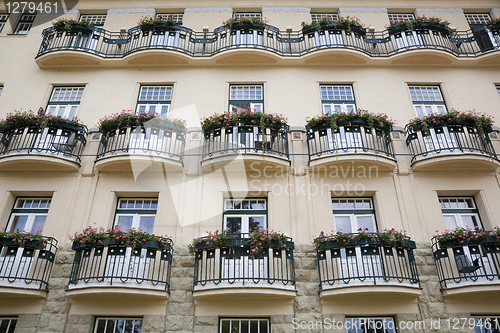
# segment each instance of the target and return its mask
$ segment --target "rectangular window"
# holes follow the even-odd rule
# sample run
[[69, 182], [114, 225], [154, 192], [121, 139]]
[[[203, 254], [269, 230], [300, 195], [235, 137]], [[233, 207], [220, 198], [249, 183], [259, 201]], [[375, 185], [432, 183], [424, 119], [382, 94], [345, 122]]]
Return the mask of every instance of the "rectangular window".
[[441, 92], [439, 86], [418, 86], [409, 86], [410, 93], [414, 107], [417, 117], [422, 118], [431, 114], [432, 113], [437, 113], [442, 114], [446, 113], [446, 106]]
[[446, 226], [446, 229], [453, 230], [458, 227], [467, 228], [482, 227], [482, 225], [474, 199], [471, 197], [439, 197], [439, 201]]
[[8, 14], [0, 14], [0, 32], [1, 32], [3, 28], [6, 23], [8, 18]]
[[388, 14], [389, 20], [391, 23], [395, 23], [399, 21], [406, 20], [410, 20], [414, 19], [414, 14], [403, 14], [397, 13], [399, 14]]
[[476, 333], [500, 333], [500, 316], [496, 315], [492, 315], [494, 316], [474, 316], [472, 317], [474, 321], [474, 328]]
[[6, 230], [7, 232], [23, 231], [33, 233], [33, 234], [42, 232], [51, 203], [51, 198], [17, 198], [13, 208], [11, 214]]
[[263, 89], [263, 85], [230, 85], [229, 100], [229, 111], [233, 112], [237, 112], [239, 110], [244, 110], [248, 108], [256, 112], [264, 112], [263, 104], [264, 102]]
[[467, 20], [478, 45], [482, 51], [487, 51], [499, 46], [500, 44], [500, 36], [493, 34], [490, 28], [487, 24], [491, 18], [489, 14], [485, 13], [480, 13], [478, 14], [465, 14]]
[[335, 228], [336, 231], [341, 231], [347, 233], [355, 233], [360, 231], [369, 232], [376, 232], [377, 230], [375, 215], [372, 199], [370, 198], [332, 198], [332, 206], [334, 218]]
[[80, 104], [84, 89], [84, 87], [54, 87], [50, 98], [47, 107], [47, 114], [58, 116], [63, 117], [61, 118], [71, 119], [75, 118]]
[[487, 23], [491, 18], [489, 14], [485, 13], [486, 14], [465, 14], [465, 16], [469, 25], [482, 25]]
[[233, 15], [234, 18], [260, 18], [262, 15], [262, 13], [260, 12], [235, 12]]
[[269, 333], [271, 332], [269, 319], [265, 318], [220, 318], [219, 327], [219, 333]]
[[154, 233], [155, 220], [158, 204], [158, 199], [154, 198], [120, 198], [118, 201], [115, 217], [114, 226], [119, 226], [123, 231], [127, 231], [132, 228], [139, 229], [150, 234]]
[[16, 28], [14, 32], [14, 34], [25, 35], [27, 35], [32, 26], [35, 19], [36, 15], [27, 15], [23, 14], [20, 19]]
[[4, 87], [0, 85], [0, 97], [2, 95], [3, 89]]
[[114, 317], [112, 318], [96, 318], [95, 323], [94, 329], [94, 333], [142, 333], [142, 318], [124, 318]]
[[[497, 92], [500, 94], [500, 85], [496, 85]], [[0, 89], [4, 88], [2, 87], [0, 87]], [[1, 95], [1, 90], [0, 92]]]
[[87, 21], [95, 25], [96, 26], [103, 26], [105, 22], [106, 18], [106, 14], [100, 14], [98, 15], [81, 15], [80, 20], [83, 21]]
[[338, 14], [322, 13], [311, 13], [311, 23], [316, 23], [322, 20], [325, 16], [330, 18], [333, 21], [338, 19]]
[[167, 19], [171, 19], [175, 21], [178, 24], [182, 24], [183, 22], [183, 14], [181, 13], [163, 13], [161, 14], [156, 14], [156, 17]]
[[236, 199], [226, 198], [224, 201], [224, 230], [229, 229], [229, 232], [235, 234], [241, 234], [245, 235], [255, 230], [255, 228], [267, 228], [267, 200], [264, 198], [256, 198]]
[[352, 86], [348, 85], [320, 85], [320, 92], [322, 105], [322, 109], [324, 114], [349, 112], [355, 111], [356, 107], [355, 102]]
[[138, 99], [136, 113], [144, 112], [151, 113], [155, 113], [155, 112], [164, 116], [168, 116], [169, 111], [172, 98], [173, 90], [173, 86], [141, 86]]
[[0, 333], [14, 333], [14, 331], [16, 327], [17, 321], [17, 317], [0, 317]]
[[350, 318], [346, 317], [346, 322], [347, 332], [350, 333], [396, 333], [396, 326], [393, 318], [389, 317], [374, 317], [354, 318]]

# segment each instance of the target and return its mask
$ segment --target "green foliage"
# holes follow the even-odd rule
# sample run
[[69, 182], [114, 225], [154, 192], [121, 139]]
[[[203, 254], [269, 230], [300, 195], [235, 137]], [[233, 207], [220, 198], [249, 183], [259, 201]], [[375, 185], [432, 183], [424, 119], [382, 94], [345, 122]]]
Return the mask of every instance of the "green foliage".
[[11, 232], [7, 232], [3, 227], [0, 231], [0, 239], [7, 239], [11, 240], [16, 244], [22, 247], [26, 245], [27, 242], [36, 241], [37, 243], [36, 249], [44, 249], [46, 246], [48, 241], [50, 241], [53, 239], [50, 237], [46, 237], [42, 236], [40, 230], [35, 233], [31, 233], [24, 230], [18, 230]]
[[375, 233], [369, 232], [368, 228], [363, 229], [359, 228], [356, 233], [346, 233], [341, 230], [336, 232], [332, 230], [332, 234], [328, 235], [322, 231], [319, 236], [313, 239], [313, 245], [316, 249], [321, 250], [325, 241], [337, 241], [339, 246], [349, 246], [365, 240], [371, 240], [387, 246], [403, 245], [410, 240], [405, 231], [398, 231], [393, 228], [391, 229], [385, 229], [384, 231]]
[[[478, 242], [485, 239], [486, 237], [490, 235], [490, 232], [476, 226], [475, 228], [466, 227], [468, 228], [458, 227], [453, 230], [446, 230], [446, 231], [436, 235], [435, 236], [440, 243], [451, 241], [456, 245], [462, 245], [465, 241], [472, 242]], [[497, 227], [497, 231], [492, 229], [491, 234], [493, 236], [498, 235], [499, 231]], [[440, 232], [437, 229], [436, 232]]]
[[202, 118], [201, 121], [202, 128], [204, 132], [210, 132], [216, 129], [223, 128], [227, 129], [233, 126], [238, 126], [241, 121], [247, 122], [252, 125], [259, 126], [266, 128], [272, 127], [276, 128], [280, 128], [287, 125], [287, 119], [281, 114], [268, 114], [254, 111], [249, 108], [245, 110], [240, 110], [237, 112], [227, 112], [220, 114], [215, 114], [211, 116]]
[[228, 25], [231, 29], [234, 24], [243, 24], [245, 23], [259, 25], [260, 25], [262, 29], [266, 23], [267, 24], [268, 23], [267, 19], [262, 17], [263, 16], [257, 17], [247, 17], [240, 16], [236, 17], [233, 17], [229, 19], [222, 22], [223, 25]]
[[309, 29], [315, 27], [319, 31], [326, 26], [337, 25], [339, 29], [343, 29], [351, 31], [353, 26], [354, 27], [365, 29], [367, 27], [357, 18], [348, 16], [344, 17], [340, 16], [335, 20], [331, 14], [326, 14], [316, 23], [301, 22], [302, 29]]
[[36, 115], [31, 111], [25, 111], [21, 110], [19, 111], [14, 111], [14, 113], [8, 113], [5, 119], [0, 119], [0, 132], [3, 132], [17, 128], [26, 127], [36, 127], [41, 128], [50, 127], [54, 125], [54, 123], [59, 122], [80, 126], [84, 129], [87, 127], [77, 118], [72, 119], [70, 120], [59, 116], [47, 115]]
[[213, 248], [222, 246], [228, 238], [235, 237], [234, 235], [230, 235], [228, 229], [220, 232], [217, 230], [213, 233], [211, 232], [207, 232], [208, 236], [200, 238], [193, 239], [192, 243], [188, 245], [189, 254], [194, 255], [199, 250], [196, 248], [197, 244], [205, 242], [206, 244]]
[[279, 232], [275, 232], [266, 228], [259, 228], [255, 227], [253, 233], [252, 231], [249, 235], [250, 240], [249, 241], [250, 247], [249, 258], [254, 259], [259, 252], [263, 252], [265, 246], [269, 244], [272, 241], [276, 242], [279, 249], [285, 248], [286, 244], [287, 236], [283, 233]]
[[79, 21], [71, 19], [61, 18], [60, 18], [53, 22], [52, 23], [54, 27], [64, 27], [65, 32], [66, 31], [70, 31], [72, 30], [72, 26], [77, 25], [86, 26], [84, 27], [93, 28], [94, 24], [88, 21], [84, 20]]
[[439, 17], [431, 17], [429, 18], [425, 16], [420, 16], [414, 19], [410, 19], [400, 18], [385, 26], [387, 30], [393, 29], [399, 27], [406, 27], [407, 30], [413, 30], [414, 28], [418, 28], [424, 24], [428, 24], [436, 26], [439, 25], [447, 27], [451, 24], [448, 21]]
[[307, 120], [306, 126], [315, 130], [325, 128], [331, 128], [335, 130], [340, 126], [351, 125], [353, 121], [359, 119], [363, 120], [368, 128], [375, 128], [387, 130], [390, 130], [394, 124], [393, 120], [388, 118], [387, 114], [377, 114], [371, 113], [366, 110], [359, 109], [355, 111], [343, 113], [335, 113], [319, 115], [312, 118], [306, 118]]
[[144, 16], [136, 23], [140, 26], [146, 26], [146, 25], [150, 26], [159, 25], [157, 24], [175, 25], [178, 23], [174, 20], [172, 15], [170, 15], [166, 17], [154, 17], [147, 15], [148, 16]]
[[142, 112], [136, 113], [130, 110], [126, 111], [124, 109], [121, 113], [117, 113], [101, 118], [98, 123], [97, 126], [102, 133], [107, 133], [115, 130], [119, 128], [127, 128], [133, 126], [144, 126], [145, 123], [177, 132], [186, 132], [186, 122], [181, 119], [169, 119], [157, 113]]

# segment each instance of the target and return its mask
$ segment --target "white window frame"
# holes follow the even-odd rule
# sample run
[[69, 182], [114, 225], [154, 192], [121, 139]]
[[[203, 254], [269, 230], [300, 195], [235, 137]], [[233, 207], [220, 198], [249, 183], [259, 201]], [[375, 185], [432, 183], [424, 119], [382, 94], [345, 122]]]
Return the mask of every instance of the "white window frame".
[[[239, 233], [243, 234], [243, 237], [248, 237], [245, 235], [255, 231], [250, 229], [249, 222], [251, 217], [262, 218], [263, 224], [262, 228], [267, 228], [267, 199], [263, 198], [246, 198], [242, 199], [236, 198], [224, 198], [224, 217], [223, 226], [224, 230], [228, 230], [227, 220], [232, 217], [241, 219], [241, 229]], [[247, 204], [247, 208], [243, 207]]]
[[258, 18], [262, 17], [262, 13], [260, 12], [236, 12], [234, 13], [233, 14], [233, 18]]
[[[35, 234], [43, 232], [43, 225], [45, 224], [47, 215], [50, 208], [52, 198], [48, 197], [20, 197], [15, 199], [16, 200], [11, 212], [11, 217], [10, 215], [9, 221], [5, 230], [9, 232], [14, 232], [17, 230]], [[26, 221], [24, 229], [13, 228], [13, 224], [15, 219], [21, 216], [27, 216]], [[35, 219], [40, 216], [46, 217], [45, 218], [41, 229], [37, 230], [32, 230], [35, 220]], [[30, 207], [34, 205], [38, 206], [32, 209], [32, 207]], [[42, 209], [39, 205], [43, 205]], [[28, 205], [29, 203], [29, 207], [25, 207]]]
[[[497, 85], [495, 86], [498, 94], [500, 95], [500, 85]], [[0, 93], [1, 95], [1, 91]]]
[[314, 24], [320, 21], [321, 21], [324, 16], [328, 16], [331, 17], [332, 21], [338, 20], [338, 14], [334, 13], [335, 14], [327, 13], [310, 13], [311, 17], [311, 23]]
[[[134, 322], [131, 331], [126, 331], [124, 330], [120, 332], [127, 333], [136, 333], [135, 330], [137, 330], [137, 333], [141, 333], [142, 331], [143, 318], [141, 317], [134, 318], [128, 317], [97, 317], [95, 320], [94, 326], [93, 333], [107, 333], [109, 329], [108, 330], [107, 325], [111, 323], [108, 321], [114, 320], [113, 326], [114, 324], [114, 326], [111, 332], [112, 333], [118, 333], [121, 331], [117, 330], [118, 321], [122, 320], [125, 321], [129, 321], [133, 320]], [[99, 328], [99, 321], [106, 321], [104, 325], [105, 325], [103, 330], [101, 331]], [[136, 322], [136, 321], [140, 321], [140, 329], [135, 328]], [[124, 322], [123, 327], [125, 327], [125, 323]]]
[[[349, 333], [353, 332], [360, 333], [383, 332], [386, 333], [397, 333], [395, 319], [391, 317], [364, 317], [360, 318], [350, 317], [346, 317], [345, 321], [347, 329]], [[376, 329], [381, 327], [381, 330]]]
[[[248, 322], [248, 326], [245, 332], [248, 333], [271, 333], [270, 321], [269, 318], [255, 318], [249, 317], [247, 318], [220, 318], [219, 323], [219, 333], [240, 333], [242, 330], [242, 322]], [[260, 326], [261, 322], [265, 322], [267, 328], [267, 332], [261, 331]], [[251, 330], [251, 323], [256, 321], [258, 322], [257, 326], [257, 330]], [[224, 322], [229, 322], [229, 331], [223, 330], [223, 326], [226, 326]], [[236, 327], [234, 326], [238, 326], [237, 332], [235, 331]]]
[[[352, 85], [339, 85], [322, 84], [320, 87], [320, 95], [322, 106], [322, 110], [323, 114], [338, 113], [345, 113], [347, 112], [356, 111], [355, 97]], [[352, 99], [342, 98], [344, 95], [347, 97], [352, 97]], [[344, 94], [347, 90], [349, 94]]]
[[[473, 228], [477, 226], [482, 229], [483, 226], [473, 197], [440, 197], [438, 198], [441, 208], [443, 217], [445, 221], [446, 228], [449, 230], [453, 230], [459, 227], [466, 228]], [[476, 225], [469, 225], [464, 218], [471, 217], [476, 220]], [[450, 225], [450, 223], [446, 223], [447, 217], [453, 218], [454, 225]], [[461, 209], [464, 212], [460, 212]]]
[[4, 87], [3, 85], [0, 85], [0, 97], [2, 95]]
[[27, 35], [29, 32], [36, 18], [36, 14], [22, 14], [14, 32], [14, 34], [21, 35]]
[[[414, 109], [416, 114], [418, 118], [422, 118], [429, 115], [433, 113], [443, 114], [447, 112], [445, 103], [440, 87], [437, 85], [432, 85], [428, 86], [422, 85], [410, 85], [408, 86]], [[431, 98], [425, 98], [424, 94], [426, 94]], [[417, 90], [421, 92], [421, 94], [417, 94]], [[433, 97], [428, 93], [432, 92]]]
[[156, 17], [159, 18], [166, 18], [164, 19], [170, 18], [176, 22], [178, 24], [182, 25], [183, 21], [183, 13], [159, 13], [161, 14], [156, 14]]
[[[377, 232], [377, 227], [375, 215], [375, 210], [373, 206], [373, 202], [372, 198], [332, 198], [332, 207], [334, 219], [334, 226], [336, 231], [341, 231], [347, 233], [356, 233], [361, 226], [358, 222], [358, 217], [370, 217], [372, 224], [368, 231], [373, 233]], [[336, 217], [348, 217], [350, 222], [350, 226], [351, 230], [340, 230], [340, 229], [336, 222]], [[344, 203], [347, 205], [346, 208], [343, 208]], [[339, 208], [336, 207], [338, 202]], [[369, 204], [369, 208], [365, 207]], [[368, 213], [365, 211], [371, 211]]]
[[487, 23], [491, 18], [490, 14], [484, 13], [481, 13], [477, 14], [465, 14], [465, 16], [469, 25], [483, 25], [485, 29], [485, 30], [488, 35], [493, 47], [497, 47], [500, 46], [500, 37], [497, 35], [493, 35]]
[[[129, 229], [122, 226], [120, 226], [122, 230], [126, 232], [131, 228], [138, 229], [136, 230], [142, 229], [146, 232], [153, 234], [156, 222], [156, 215], [158, 204], [158, 198], [121, 198], [118, 200], [113, 227], [119, 226], [120, 217], [132, 217], [132, 223]], [[141, 228], [141, 217], [153, 217], [154, 219], [153, 226], [152, 230], [147, 231]], [[122, 204], [129, 205], [131, 204], [135, 206], [132, 208], [122, 208]], [[141, 208], [137, 208], [139, 205], [143, 207], [146, 202], [150, 208]], [[142, 210], [144, 213], [139, 212]]]
[[96, 26], [103, 26], [107, 17], [107, 15], [105, 14], [82, 14], [80, 17], [80, 21], [87, 21], [95, 25]]
[[6, 327], [6, 330], [1, 332], [4, 333], [14, 333], [17, 323], [18, 317], [10, 317], [4, 316], [6, 317], [0, 317], [0, 328], [4, 323], [4, 321], [9, 321]]
[[479, 316], [471, 316], [474, 321], [474, 326], [475, 332], [482, 333], [495, 333], [500, 331], [500, 316], [498, 315], [483, 315]]
[[[136, 113], [145, 112], [149, 113], [151, 112], [155, 112], [167, 118], [170, 110], [171, 101], [173, 96], [173, 85], [144, 85], [140, 87], [136, 110]], [[153, 99], [155, 92], [157, 92], [156, 96], [158, 96], [158, 99]], [[151, 90], [151, 94], [148, 92]], [[147, 97], [151, 95], [151, 98]], [[156, 111], [160, 109], [160, 112]], [[164, 93], [160, 92], [164, 91]]]
[[0, 33], [3, 29], [3, 28], [5, 25], [8, 19], [9, 15], [7, 14], [0, 14]]
[[[233, 104], [230, 102], [239, 103], [248, 103], [251, 110], [255, 112], [264, 112], [264, 86], [261, 84], [254, 85], [256, 84], [232, 84], [229, 88], [229, 112], [236, 112], [239, 110], [245, 110]], [[235, 98], [237, 97], [245, 97], [244, 94], [247, 94], [248, 98], [246, 99], [240, 98], [242, 99]], [[258, 96], [257, 90], [260, 90], [260, 100]], [[252, 89], [255, 89], [255, 93], [252, 93]], [[233, 97], [235, 93], [236, 94], [234, 99]], [[239, 89], [240, 93], [237, 92]], [[244, 91], [247, 90], [247, 92]]]
[[54, 87], [51, 94], [46, 110], [48, 115], [60, 116], [67, 119], [73, 119], [76, 117], [78, 110], [83, 94], [85, 87], [77, 86], [73, 87]]

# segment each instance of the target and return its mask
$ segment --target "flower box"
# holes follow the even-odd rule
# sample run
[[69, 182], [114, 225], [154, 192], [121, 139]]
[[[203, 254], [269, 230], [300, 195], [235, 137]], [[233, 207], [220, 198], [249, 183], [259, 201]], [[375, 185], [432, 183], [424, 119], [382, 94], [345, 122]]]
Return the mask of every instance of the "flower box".
[[84, 25], [79, 24], [75, 24], [70, 26], [70, 31], [75, 32], [81, 32], [85, 34], [87, 34], [92, 33], [93, 29], [94, 28]]
[[310, 27], [302, 28], [302, 33], [304, 34], [308, 34], [316, 32], [318, 29], [317, 30], [317, 25], [311, 25]]
[[353, 32], [361, 36], [365, 36], [366, 34], [366, 29], [363, 28], [359, 26], [352, 26], [351, 25], [350, 30]]
[[401, 26], [396, 26], [392, 28], [388, 28], [387, 30], [389, 35], [393, 35], [396, 34], [401, 33], [408, 30], [408, 27], [405, 25], [399, 25]]
[[456, 241], [449, 240], [448, 241], [440, 242], [439, 240], [439, 247], [442, 249], [450, 248], [455, 246], [459, 246], [454, 242]]
[[142, 32], [146, 32], [151, 31], [154, 29], [154, 25], [141, 25], [139, 26]]
[[63, 129], [75, 132], [81, 132], [85, 131], [85, 129], [84, 125], [79, 125], [66, 122], [62, 121], [54, 121], [52, 126], [61, 129]]
[[61, 25], [57, 26], [54, 26], [54, 29], [59, 32], [65, 31], [66, 30], [64, 25], [61, 26]]
[[496, 24], [490, 25], [490, 30], [493, 32], [499, 33], [497, 32], [500, 31], [500, 23], [498, 23]]
[[239, 23], [233, 23], [230, 27], [231, 30], [240, 30], [245, 29], [254, 30], [258, 30], [262, 29], [263, 25], [262, 27], [261, 24], [257, 23], [246, 22], [243, 22]]
[[484, 240], [483, 239], [483, 243], [488, 244], [496, 243], [500, 242], [500, 239], [495, 236], [486, 236]]
[[408, 240], [404, 242], [398, 242], [396, 243], [396, 247], [400, 247], [412, 249], [416, 249], [416, 245], [415, 241], [409, 240]]
[[230, 246], [243, 246], [248, 245], [249, 239], [245, 238], [229, 238], [225, 240], [224, 246], [232, 247]]
[[159, 31], [173, 31], [178, 30], [178, 25], [173, 25], [165, 23], [159, 23], [161, 24], [157, 24], [154, 26], [154, 30]]
[[22, 245], [26, 248], [38, 248], [39, 244], [41, 245], [42, 244], [38, 242], [40, 241], [35, 240], [33, 241], [28, 241], [24, 243], [26, 244]]
[[144, 242], [143, 242], [141, 247], [143, 248], [154, 249], [159, 249], [160, 247], [160, 245], [158, 241], [146, 241]]

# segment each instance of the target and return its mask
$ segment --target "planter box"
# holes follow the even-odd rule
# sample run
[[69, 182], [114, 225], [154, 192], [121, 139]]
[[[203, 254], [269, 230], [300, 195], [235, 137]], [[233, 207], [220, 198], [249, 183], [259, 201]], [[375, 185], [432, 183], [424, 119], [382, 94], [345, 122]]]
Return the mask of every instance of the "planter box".
[[33, 249], [38, 248], [39, 244], [39, 241], [35, 241], [37, 240], [33, 241], [29, 241], [25, 242], [24, 247], [27, 248], [31, 248]]
[[56, 127], [60, 129], [63, 129], [68, 130], [74, 132], [81, 132], [85, 131], [85, 127], [82, 125], [78, 125], [66, 122], [56, 121], [55, 120], [52, 127]]
[[161, 24], [157, 24], [154, 26], [154, 30], [159, 31], [173, 31], [178, 30], [178, 25], [169, 25], [165, 23]]
[[56, 26], [52, 27], [55, 28], [53, 29], [59, 32], [65, 31], [65, 29], [66, 31], [65, 26]]
[[310, 27], [306, 28], [302, 28], [302, 33], [304, 34], [308, 34], [316, 32], [318, 29], [317, 30], [317, 25], [313, 25]]
[[154, 29], [154, 25], [141, 25], [139, 26], [142, 32], [146, 32], [151, 31]]
[[366, 29], [363, 28], [359, 26], [351, 26], [351, 31], [361, 36], [365, 36], [366, 34]]
[[[409, 240], [401, 244], [400, 242], [400, 245], [401, 247], [406, 248], [412, 249], [416, 249], [416, 245], [415, 241]], [[398, 246], [397, 244], [396, 246]]]
[[240, 23], [235, 23], [230, 26], [230, 30], [240, 30], [244, 29], [255, 30], [261, 30], [262, 28], [261, 24], [255, 23], [251, 23], [244, 22]]
[[487, 244], [500, 243], [500, 239], [495, 236], [487, 236], [483, 241], [483, 243]]
[[84, 25], [75, 24], [70, 26], [70, 31], [73, 32], [81, 32], [85, 34], [87, 34], [92, 33], [93, 29], [93, 27], [89, 27]]
[[439, 242], [438, 240], [439, 246], [441, 249], [450, 248], [456, 246], [460, 246], [454, 243], [456, 242], [449, 240], [451, 241]]
[[142, 248], [156, 249], [159, 249], [160, 247], [160, 243], [157, 241], [145, 241], [144, 243], [143, 241]]
[[393, 28], [389, 29], [387, 29], [389, 35], [393, 35], [396, 34], [401, 33], [408, 30], [408, 28], [405, 24], [404, 26], [397, 26]]
[[245, 238], [230, 238], [225, 241], [224, 246], [230, 247], [239, 246], [243, 246], [248, 245], [249, 239]]

